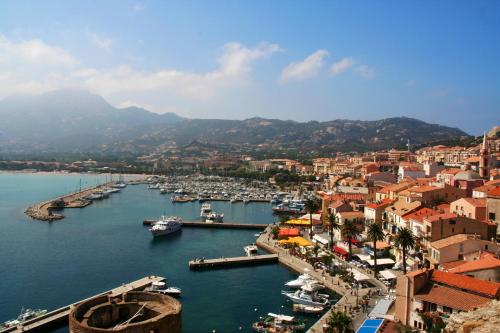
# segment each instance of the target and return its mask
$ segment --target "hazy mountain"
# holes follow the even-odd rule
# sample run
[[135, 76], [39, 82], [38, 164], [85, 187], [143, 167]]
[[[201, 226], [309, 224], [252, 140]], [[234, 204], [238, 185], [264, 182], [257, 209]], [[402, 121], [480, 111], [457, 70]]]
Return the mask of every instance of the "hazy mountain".
[[272, 119], [254, 118], [243, 120], [187, 119], [172, 113], [159, 115], [140, 108], [132, 107], [121, 109], [115, 108], [99, 96], [80, 90], [60, 90], [37, 96], [13, 96], [0, 101], [0, 151], [73, 152], [104, 152], [140, 154], [149, 152], [182, 151], [182, 147], [190, 147], [189, 151], [194, 151], [192, 141], [215, 150], [244, 152], [263, 151], [279, 154], [289, 152], [312, 154], [339, 151], [363, 151], [403, 147], [409, 138], [413, 144], [421, 144], [429, 141], [455, 139], [468, 135], [461, 130], [404, 117], [383, 119], [375, 121], [337, 120], [322, 122], [313, 121], [304, 123]]

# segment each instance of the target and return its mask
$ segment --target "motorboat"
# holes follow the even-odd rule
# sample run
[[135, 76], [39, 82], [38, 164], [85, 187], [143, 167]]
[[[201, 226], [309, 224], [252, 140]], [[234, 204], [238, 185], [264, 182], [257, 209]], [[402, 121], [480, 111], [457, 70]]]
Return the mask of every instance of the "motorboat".
[[250, 245], [248, 245], [244, 247], [244, 250], [247, 256], [251, 256], [257, 254], [258, 250], [258, 247], [254, 244]]
[[38, 317], [39, 317], [47, 313], [47, 310], [43, 309], [26, 309], [22, 308], [20, 313], [16, 319], [5, 321], [7, 322], [1, 323], [0, 324], [0, 329], [16, 326], [23, 323], [28, 320]]
[[181, 289], [176, 287], [168, 287], [165, 281], [156, 281], [152, 283], [150, 287], [146, 288], [145, 291], [146, 291], [163, 294], [173, 296], [180, 296], [181, 294]]
[[285, 286], [292, 288], [300, 288], [308, 281], [313, 280], [313, 279], [309, 274], [305, 273], [303, 274], [298, 276], [297, 279], [289, 281], [285, 283]]
[[309, 293], [302, 290], [298, 290], [294, 292], [282, 291], [282, 294], [289, 298], [293, 302], [299, 304], [307, 305], [312, 306], [325, 306], [329, 304], [328, 295], [322, 294], [318, 294], [317, 292]]
[[152, 233], [154, 237], [166, 235], [182, 230], [182, 218], [173, 216], [169, 217], [162, 216], [159, 221], [155, 222], [153, 226], [148, 230]]
[[321, 313], [324, 309], [326, 307], [322, 306], [310, 306], [302, 304], [293, 304], [292, 309], [295, 312], [308, 313], [313, 314], [317, 314]]
[[306, 280], [304, 284], [300, 287], [300, 289], [306, 292], [312, 293], [313, 292], [325, 289], [325, 286], [315, 280]]
[[160, 188], [160, 184], [158, 183], [154, 184], [150, 184], [148, 187], [148, 189], [159, 190]]
[[304, 320], [299, 320], [292, 316], [270, 313], [260, 321], [253, 323], [252, 327], [254, 331], [264, 333], [287, 333], [300, 332], [304, 331], [306, 326]]
[[203, 218], [208, 217], [208, 216], [212, 211], [210, 203], [203, 203], [201, 207], [200, 216], [201, 217]]
[[118, 183], [113, 184], [110, 186], [117, 189], [121, 189], [127, 187], [127, 184], [123, 183], [124, 182], [120, 182]]
[[221, 223], [223, 222], [224, 214], [219, 214], [214, 212], [207, 215], [205, 222], [208, 223]]

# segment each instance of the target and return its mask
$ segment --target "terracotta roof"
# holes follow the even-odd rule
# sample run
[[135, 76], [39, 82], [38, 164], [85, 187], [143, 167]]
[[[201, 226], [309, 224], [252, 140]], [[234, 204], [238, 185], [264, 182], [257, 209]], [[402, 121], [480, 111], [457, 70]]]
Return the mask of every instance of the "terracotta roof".
[[328, 207], [331, 208], [336, 208], [340, 207], [345, 204], [346, 204], [346, 203], [340, 200], [337, 200], [335, 201], [331, 203], [330, 203]]
[[359, 211], [351, 211], [347, 212], [339, 212], [338, 214], [343, 218], [362, 218], [364, 217], [364, 213]]
[[454, 175], [463, 170], [459, 169], [460, 168], [448, 168], [446, 169], [445, 169], [439, 172], [441, 174], [449, 174]]
[[476, 198], [465, 197], [467, 198], [461, 198], [466, 201], [470, 204], [476, 207], [486, 207], [486, 199], [484, 198], [480, 199]]
[[427, 218], [425, 218], [425, 220], [431, 223], [435, 222], [441, 219], [445, 220], [446, 219], [456, 218], [457, 216], [456, 214], [450, 213], [444, 213], [442, 214], [434, 215]]
[[349, 200], [353, 201], [354, 200], [360, 200], [358, 201], [366, 200], [364, 199], [368, 196], [365, 194], [358, 194], [340, 193], [342, 194], [337, 194], [331, 195], [331, 199], [334, 200]]
[[497, 297], [500, 293], [500, 283], [486, 281], [462, 275], [440, 271], [438, 270], [433, 270], [431, 280], [435, 282], [458, 288], [467, 290], [492, 297]]
[[448, 246], [459, 243], [463, 242], [469, 239], [474, 239], [475, 235], [462, 234], [459, 234], [448, 237], [432, 242], [431, 241], [431, 246], [436, 249], [441, 249]]
[[441, 190], [441, 188], [439, 187], [427, 185], [423, 186], [420, 186], [414, 187], [408, 190], [411, 192], [421, 193], [434, 191]]
[[384, 207], [390, 205], [393, 201], [393, 200], [386, 198], [379, 202], [371, 203], [364, 206], [366, 207], [376, 209], [382, 207]]
[[385, 211], [394, 213], [395, 214], [399, 216], [403, 216], [407, 214], [412, 212], [421, 206], [421, 202], [417, 201], [412, 202], [408, 203], [402, 200], [398, 200], [393, 204], [385, 209]]
[[424, 301], [460, 310], [467, 311], [475, 309], [491, 301], [491, 299], [489, 298], [473, 294], [445, 286], [441, 286], [436, 284], [429, 284], [413, 296], [420, 301]]
[[500, 179], [493, 179], [495, 180], [491, 180], [485, 183], [485, 185], [490, 186], [500, 186]]
[[415, 220], [423, 223], [423, 219], [430, 216], [442, 213], [438, 210], [434, 210], [429, 208], [424, 207], [414, 212], [405, 215], [405, 217], [409, 220]]
[[440, 264], [440, 265], [444, 271], [449, 271], [454, 268], [462, 265], [466, 263], [466, 261], [462, 260], [456, 260], [458, 261], [454, 261], [446, 263]]
[[461, 265], [454, 268], [447, 269], [449, 272], [456, 273], [462, 273], [475, 271], [496, 268], [500, 268], [500, 260], [496, 258], [491, 254], [489, 255], [477, 260], [469, 261], [465, 262]]
[[494, 188], [489, 190], [487, 194], [488, 196], [489, 197], [500, 197], [500, 186]]

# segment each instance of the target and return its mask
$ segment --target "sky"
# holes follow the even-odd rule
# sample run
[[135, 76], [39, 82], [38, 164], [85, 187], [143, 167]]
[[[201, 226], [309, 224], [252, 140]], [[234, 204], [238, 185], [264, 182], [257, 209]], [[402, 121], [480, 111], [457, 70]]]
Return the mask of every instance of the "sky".
[[346, 119], [375, 120], [389, 117], [404, 116], [460, 128], [471, 134], [479, 134], [500, 123], [500, 1], [325, 1], [266, 1], [262, 0], [244, 1], [49, 1], [1, 0], [0, 5], [0, 98], [15, 94], [37, 94], [61, 88], [80, 87], [102, 96], [117, 107], [138, 106], [157, 113], [174, 112], [185, 117], [243, 119], [257, 116], [300, 121]]

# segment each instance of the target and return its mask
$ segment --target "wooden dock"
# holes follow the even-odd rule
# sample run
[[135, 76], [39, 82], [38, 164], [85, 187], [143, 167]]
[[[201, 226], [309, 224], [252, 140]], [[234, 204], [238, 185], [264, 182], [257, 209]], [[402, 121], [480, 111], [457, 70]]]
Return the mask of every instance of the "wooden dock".
[[114, 297], [119, 296], [127, 292], [132, 291], [142, 290], [149, 286], [154, 282], [162, 281], [165, 278], [157, 276], [148, 276], [105, 292], [74, 303], [49, 312], [44, 315], [27, 321], [20, 325], [14, 327], [10, 327], [0, 331], [0, 333], [13, 333], [30, 332], [34, 333], [39, 332], [45, 332], [50, 328], [62, 326], [68, 323], [68, 317], [71, 307], [92, 298], [103, 295], [109, 295]]
[[189, 261], [189, 268], [193, 270], [233, 267], [245, 265], [254, 265], [261, 264], [278, 262], [278, 254], [267, 254], [265, 255], [259, 255], [248, 257], [249, 256], [214, 259], [194, 260]]
[[[194, 222], [188, 221], [183, 221], [183, 227], [204, 228], [227, 229], [236, 229], [259, 230], [264, 230], [269, 224], [257, 224], [235, 223], [211, 223], [192, 221]], [[150, 219], [143, 220], [143, 225], [151, 225], [157, 221]]]

